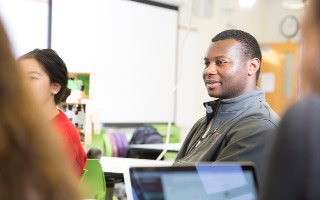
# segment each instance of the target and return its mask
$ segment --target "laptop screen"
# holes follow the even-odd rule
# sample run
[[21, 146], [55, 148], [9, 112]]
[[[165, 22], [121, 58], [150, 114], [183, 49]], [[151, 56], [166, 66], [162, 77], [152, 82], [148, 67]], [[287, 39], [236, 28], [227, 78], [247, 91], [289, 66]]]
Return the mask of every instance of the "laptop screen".
[[257, 184], [253, 166], [247, 165], [222, 165], [203, 165], [174, 167], [138, 167], [130, 168], [130, 173], [133, 198], [136, 200], [175, 200], [179, 199], [188, 200], [193, 200], [197, 199], [206, 200], [257, 200]]

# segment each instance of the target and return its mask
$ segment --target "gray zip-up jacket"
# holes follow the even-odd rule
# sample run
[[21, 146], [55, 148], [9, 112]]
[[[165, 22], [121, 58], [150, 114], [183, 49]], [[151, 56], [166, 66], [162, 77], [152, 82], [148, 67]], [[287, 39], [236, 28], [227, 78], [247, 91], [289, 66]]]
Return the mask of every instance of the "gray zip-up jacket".
[[273, 111], [265, 100], [265, 93], [259, 89], [255, 89], [248, 92], [236, 98], [211, 101], [204, 104], [206, 108], [206, 116], [197, 121], [186, 138], [178, 154], [174, 165], [179, 165], [192, 162], [225, 161], [250, 161], [256, 164], [259, 179], [261, 179], [266, 153], [271, 141], [273, 131], [270, 131], [276, 127], [279, 121], [277, 114]]

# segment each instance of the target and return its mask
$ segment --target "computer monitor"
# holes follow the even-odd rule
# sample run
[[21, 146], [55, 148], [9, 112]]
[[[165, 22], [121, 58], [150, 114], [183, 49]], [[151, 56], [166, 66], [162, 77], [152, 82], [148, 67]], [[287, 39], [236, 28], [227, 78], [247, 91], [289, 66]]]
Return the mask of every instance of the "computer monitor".
[[250, 164], [197, 164], [192, 166], [162, 167], [134, 167], [130, 168], [130, 175], [132, 192], [134, 200], [190, 200], [258, 200], [257, 193], [258, 187], [254, 166]]

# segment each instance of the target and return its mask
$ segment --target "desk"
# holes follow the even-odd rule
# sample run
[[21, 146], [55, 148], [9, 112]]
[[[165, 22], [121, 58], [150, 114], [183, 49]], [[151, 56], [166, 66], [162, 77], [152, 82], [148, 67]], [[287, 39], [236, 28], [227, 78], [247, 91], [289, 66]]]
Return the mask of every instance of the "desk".
[[[171, 166], [173, 163], [173, 161], [161, 161], [142, 159], [125, 158], [113, 157], [101, 157], [100, 162], [106, 178], [106, 182], [109, 187], [108, 188], [112, 188], [112, 184], [123, 182], [125, 183], [125, 186], [128, 200], [133, 200], [133, 198], [131, 190], [131, 182], [130, 178], [129, 169], [131, 167], [155, 166]], [[112, 189], [109, 193], [109, 195], [107, 191], [107, 197], [111, 198], [110, 197], [110, 196], [113, 192], [113, 190]]]
[[[132, 144], [130, 145], [129, 146], [129, 150], [147, 151], [160, 152], [158, 153], [162, 152], [165, 147], [165, 144]], [[182, 145], [182, 143], [169, 143], [167, 146], [167, 152], [178, 152], [180, 149]]]

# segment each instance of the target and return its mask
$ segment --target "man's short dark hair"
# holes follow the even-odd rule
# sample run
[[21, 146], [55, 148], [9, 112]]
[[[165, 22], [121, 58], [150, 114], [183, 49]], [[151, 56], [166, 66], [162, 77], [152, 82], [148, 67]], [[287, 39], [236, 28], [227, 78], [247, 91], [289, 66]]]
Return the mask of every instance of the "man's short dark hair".
[[242, 51], [244, 55], [248, 59], [258, 58], [260, 61], [260, 67], [256, 74], [256, 81], [258, 81], [261, 66], [262, 58], [260, 47], [256, 39], [250, 34], [246, 32], [239, 30], [235, 30], [231, 29], [233, 30], [227, 30], [220, 33], [215, 36], [212, 40], [212, 42], [229, 39], [234, 39], [240, 42], [240, 43], [242, 47]]

